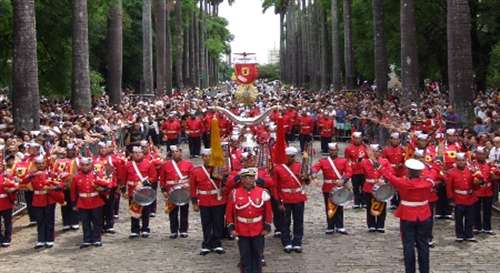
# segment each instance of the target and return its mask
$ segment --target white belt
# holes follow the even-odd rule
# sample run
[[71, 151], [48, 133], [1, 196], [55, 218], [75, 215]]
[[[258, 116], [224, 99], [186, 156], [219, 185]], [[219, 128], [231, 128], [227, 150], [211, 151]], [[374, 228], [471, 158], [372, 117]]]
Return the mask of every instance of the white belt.
[[491, 183], [487, 183], [482, 185], [479, 187], [485, 188], [489, 187], [493, 184]]
[[455, 193], [463, 195], [468, 195], [472, 193], [472, 190], [454, 190]]
[[307, 129], [311, 127], [309, 126], [302, 126], [303, 129]]
[[220, 192], [217, 190], [205, 191], [201, 190], [197, 190], [197, 193], [201, 195], [212, 195], [217, 194]]
[[167, 131], [167, 134], [175, 134], [178, 132], [176, 131]]
[[262, 220], [262, 216], [260, 216], [253, 218], [248, 218], [237, 216], [237, 219], [239, 222], [251, 224], [249, 223], [256, 223], [261, 221]]
[[374, 184], [380, 181], [378, 180], [380, 179], [366, 179], [365, 182], [372, 184]]
[[97, 192], [94, 192], [90, 193], [79, 193], [79, 197], [84, 198], [90, 198], [95, 197], [99, 195]]
[[340, 180], [324, 180], [324, 182], [323, 180], [324, 184], [333, 184], [339, 181]]
[[303, 189], [301, 188], [285, 188], [281, 189], [282, 192], [287, 193], [298, 193], [303, 192]]
[[47, 190], [43, 190], [41, 191], [34, 191], [34, 194], [37, 195], [43, 195], [47, 194]]
[[8, 198], [8, 195], [6, 194], [0, 194], [0, 198]]
[[166, 183], [168, 185], [176, 185], [178, 182], [175, 180], [167, 180]]
[[400, 204], [405, 206], [412, 207], [424, 206], [428, 204], [428, 202], [427, 200], [423, 201], [416, 202], [414, 201], [408, 201], [402, 200], [401, 199]]
[[127, 185], [132, 186], [134, 186], [139, 182], [135, 181], [129, 181], [128, 180]]

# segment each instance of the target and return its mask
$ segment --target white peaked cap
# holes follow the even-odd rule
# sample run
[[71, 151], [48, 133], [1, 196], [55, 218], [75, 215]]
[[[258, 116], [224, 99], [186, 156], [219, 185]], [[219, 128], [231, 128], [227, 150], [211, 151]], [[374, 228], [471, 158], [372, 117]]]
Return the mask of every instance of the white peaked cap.
[[447, 135], [455, 135], [456, 131], [455, 129], [447, 129], [446, 132]]
[[34, 158], [34, 161], [37, 163], [41, 163], [45, 162], [45, 159], [43, 155], [38, 155], [38, 156]]
[[380, 145], [378, 144], [370, 144], [370, 148], [375, 151], [378, 151], [380, 149]]
[[417, 139], [426, 140], [427, 140], [428, 136], [429, 135], [425, 134], [422, 133], [418, 135], [417, 138]]
[[290, 146], [291, 147], [287, 147], [285, 150], [285, 154], [289, 156], [293, 156], [297, 154], [298, 153], [298, 149], [294, 147]]
[[355, 132], [351, 135], [356, 138], [358, 138], [362, 137], [362, 133], [358, 131]]
[[331, 150], [336, 150], [338, 148], [337, 145], [338, 147], [337, 143], [331, 142], [333, 143], [328, 143], [328, 148]]
[[400, 138], [400, 134], [397, 132], [395, 132], [390, 135], [391, 137], [391, 138], [395, 139], [399, 139]]
[[174, 152], [179, 150], [180, 149], [176, 146], [178, 145], [170, 145], [169, 147], [170, 151], [174, 151]]
[[424, 162], [423, 164], [420, 160], [414, 159], [409, 159], [405, 161], [405, 165], [408, 169], [415, 170], [423, 170], [425, 167]]
[[80, 162], [83, 164], [88, 164], [92, 163], [92, 159], [89, 157], [85, 157], [81, 158]]
[[466, 159], [466, 154], [462, 152], [456, 154], [456, 158], [461, 160]]
[[202, 148], [201, 154], [204, 155], [210, 155], [211, 153], [211, 149], [208, 149], [204, 148], [203, 150]]
[[423, 149], [416, 149], [415, 152], [415, 156], [421, 157], [425, 156], [423, 155], [425, 154]]

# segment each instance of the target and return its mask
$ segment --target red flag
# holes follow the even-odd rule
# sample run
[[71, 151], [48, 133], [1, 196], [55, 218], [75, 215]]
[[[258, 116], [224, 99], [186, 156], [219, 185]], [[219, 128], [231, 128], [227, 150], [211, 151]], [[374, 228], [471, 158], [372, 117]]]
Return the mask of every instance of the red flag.
[[286, 162], [286, 153], [285, 155], [286, 143], [285, 135], [284, 122], [282, 116], [280, 115], [277, 120], [277, 126], [276, 143], [274, 147], [273, 154], [274, 164], [285, 164]]
[[239, 83], [244, 84], [252, 84], [258, 76], [258, 71], [257, 66], [254, 62], [254, 64], [235, 64], [235, 71], [236, 79]]

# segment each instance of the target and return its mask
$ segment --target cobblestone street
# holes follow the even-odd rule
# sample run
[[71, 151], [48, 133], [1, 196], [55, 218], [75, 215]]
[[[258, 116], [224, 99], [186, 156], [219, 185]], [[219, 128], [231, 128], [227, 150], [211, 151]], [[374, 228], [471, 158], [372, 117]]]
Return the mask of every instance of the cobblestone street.
[[[235, 241], [224, 241], [225, 255], [210, 254], [204, 257], [198, 255], [202, 236], [199, 215], [190, 209], [190, 221], [189, 238], [172, 240], [168, 238], [169, 231], [168, 218], [163, 212], [163, 201], [160, 197], [159, 214], [151, 220], [152, 234], [148, 239], [128, 240], [130, 222], [124, 201], [122, 201], [120, 218], [115, 226], [118, 233], [103, 236], [103, 247], [80, 250], [78, 246], [82, 237], [81, 230], [61, 234], [60, 212], [57, 208], [56, 240], [54, 249], [33, 250], [37, 231], [34, 227], [23, 228], [27, 223], [27, 217], [23, 217], [15, 222], [15, 229], [12, 247], [0, 250], [0, 272], [189, 272], [237, 272], [238, 252]], [[267, 263], [264, 272], [399, 272], [404, 272], [398, 220], [390, 212], [387, 218], [385, 234], [375, 234], [367, 232], [365, 221], [365, 210], [347, 209], [345, 213], [346, 225], [349, 235], [324, 235], [325, 221], [322, 195], [319, 182], [308, 187], [308, 201], [306, 205], [305, 220], [304, 254], [284, 254], [279, 239], [267, 237], [265, 253]], [[500, 272], [500, 241], [497, 236], [478, 235], [479, 243], [454, 243], [453, 221], [439, 220], [435, 226], [434, 232], [437, 245], [431, 252], [431, 272]], [[500, 221], [498, 217], [494, 217], [493, 222], [494, 229], [498, 233]]]

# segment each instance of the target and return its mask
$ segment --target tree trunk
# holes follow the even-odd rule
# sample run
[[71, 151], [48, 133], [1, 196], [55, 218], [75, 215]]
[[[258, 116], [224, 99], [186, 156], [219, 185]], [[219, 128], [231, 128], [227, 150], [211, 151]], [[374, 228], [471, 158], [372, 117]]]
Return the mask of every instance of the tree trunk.
[[329, 84], [328, 63], [328, 29], [327, 24], [326, 15], [324, 10], [320, 8], [320, 65], [320, 72], [321, 90], [325, 91], [329, 89]]
[[346, 88], [350, 90], [354, 88], [354, 67], [352, 41], [352, 35], [351, 12], [351, 0], [344, 0], [343, 3], [344, 32], [344, 51], [345, 73], [345, 82]]
[[108, 51], [107, 55], [108, 59], [107, 76], [107, 86], [109, 97], [110, 105], [118, 105], [121, 103], [122, 91], [122, 71], [123, 49], [123, 43], [122, 20], [123, 16], [122, 7], [122, 0], [114, 0], [109, 10], [108, 21]]
[[[153, 69], [152, 52], [153, 48], [152, 41], [152, 33], [151, 10], [151, 0], [143, 0], [142, 24], [143, 44], [143, 80], [143, 84], [142, 93], [147, 94], [153, 94]], [[157, 1], [163, 1], [159, 0]]]
[[17, 132], [24, 130], [35, 130], [39, 128], [40, 122], [39, 114], [40, 104], [38, 84], [37, 50], [36, 27], [35, 4], [35, 0], [12, 0], [13, 12], [13, 38], [14, 42], [13, 51], [13, 68], [12, 72], [13, 82], [12, 110], [15, 128]]
[[165, 60], [166, 64], [165, 75], [166, 94], [170, 95], [172, 94], [173, 82], [172, 84], [173, 79], [172, 64], [172, 39], [170, 25], [170, 11], [172, 11], [168, 8], [171, 7], [171, 1], [173, 0], [166, 0], [168, 1], [167, 5], [166, 14], [166, 40], [165, 38], [166, 45]]
[[338, 5], [338, 0], [332, 0], [331, 5], [332, 29], [332, 79], [333, 87], [334, 91], [338, 91], [342, 88], [341, 83], [341, 60], [339, 34], [339, 28]]
[[198, 12], [200, 11], [195, 10], [193, 13], [192, 23], [193, 27], [193, 47], [192, 51], [193, 63], [194, 64], [192, 68], [193, 74], [193, 83], [196, 87], [200, 87], [200, 64], [200, 52], [199, 31], [199, 25]]
[[183, 84], [183, 34], [182, 11], [182, 0], [177, 0], [175, 6], [176, 26], [175, 24], [176, 36], [176, 63], [175, 61], [176, 69], [176, 84], [179, 89], [183, 89], [184, 85]]
[[280, 77], [281, 81], [285, 81], [285, 35], [284, 16], [284, 11], [279, 12], [280, 28], [280, 47], [279, 51], [280, 61]]
[[402, 100], [403, 104], [409, 104], [409, 97], [418, 100], [419, 80], [419, 72], [418, 55], [416, 31], [415, 0], [401, 0], [400, 22], [401, 42], [401, 70], [402, 86], [404, 93]]
[[155, 0], [155, 35], [156, 69], [156, 89], [155, 96], [163, 96], [166, 92], [166, 65], [167, 67], [166, 60], [166, 15], [167, 11], [166, 4], [166, 0]]
[[87, 0], [73, 0], [73, 53], [72, 51], [73, 58], [73, 78], [72, 107], [76, 113], [87, 113], [91, 111], [91, 97], [90, 82], [89, 59], [88, 30], [88, 21]]
[[388, 67], [387, 54], [385, 38], [384, 15], [383, 8], [384, 0], [373, 0], [372, 3], [373, 10], [373, 14], [374, 52], [375, 65], [374, 69], [376, 90], [378, 98], [380, 99], [384, 98], [387, 92], [388, 76], [387, 78]]
[[470, 8], [467, 0], [447, 0], [447, 34], [448, 56], [448, 70], [449, 92], [450, 100], [461, 119], [466, 125], [471, 125], [474, 117], [473, 110], [474, 90], [472, 57], [471, 34], [471, 27]]
[[199, 55], [200, 53], [199, 64], [199, 73], [201, 77], [201, 88], [206, 88], [208, 85], [208, 77], [206, 67], [205, 41], [205, 20], [204, 1], [207, 1], [205, 0], [200, 0], [200, 7], [199, 38], [200, 48]]
[[184, 31], [183, 40], [183, 64], [182, 62], [183, 70], [183, 83], [184, 85], [188, 84], [189, 86], [190, 76], [190, 65], [191, 61], [190, 52], [190, 29], [189, 27], [185, 27]]

